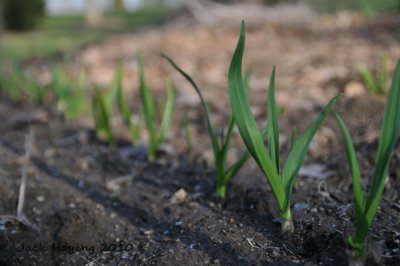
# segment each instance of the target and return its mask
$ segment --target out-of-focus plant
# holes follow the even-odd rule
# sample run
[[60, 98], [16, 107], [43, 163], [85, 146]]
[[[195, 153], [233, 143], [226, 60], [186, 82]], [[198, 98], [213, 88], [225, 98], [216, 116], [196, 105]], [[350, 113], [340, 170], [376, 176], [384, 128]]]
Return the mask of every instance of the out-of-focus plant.
[[364, 194], [361, 183], [361, 177], [358, 163], [350, 134], [344, 122], [338, 114], [334, 114], [344, 137], [344, 138], [353, 185], [354, 209], [354, 214], [356, 231], [354, 235], [348, 239], [353, 251], [353, 259], [356, 261], [362, 260], [366, 238], [367, 238], [368, 232], [378, 208], [379, 203], [384, 189], [384, 185], [388, 175], [389, 164], [398, 139], [400, 135], [400, 61], [398, 61], [393, 77], [392, 85], [387, 98], [387, 103], [385, 108], [376, 158], [375, 163], [375, 168], [371, 186], [367, 195]]
[[139, 80], [140, 93], [143, 111], [144, 116], [149, 136], [148, 161], [153, 161], [155, 158], [157, 150], [164, 140], [172, 119], [173, 112], [175, 103], [175, 90], [172, 82], [168, 77], [166, 80], [167, 94], [167, 98], [162, 116], [161, 113], [162, 118], [158, 133], [156, 131], [156, 123], [157, 119], [156, 114], [156, 106], [154, 101], [153, 96], [146, 82], [145, 77], [144, 64], [142, 56], [138, 56]]
[[375, 95], [386, 95], [388, 89], [387, 85], [388, 69], [387, 57], [388, 56], [384, 55], [381, 58], [381, 62], [378, 70], [376, 76], [364, 65], [361, 64], [357, 66], [357, 69], [362, 78], [364, 82], [364, 83], [370, 92]]
[[68, 61], [61, 66], [57, 66], [52, 68], [51, 72], [52, 76], [52, 82], [50, 85], [53, 92], [56, 103], [58, 109], [65, 113], [66, 117], [69, 119], [73, 119], [78, 117], [87, 111], [87, 100], [89, 96], [88, 90], [81, 84], [85, 79], [83, 70], [76, 74], [71, 73], [70, 66]]
[[24, 76], [22, 67], [17, 65], [13, 67], [11, 71], [7, 69], [2, 70], [1, 73], [0, 82], [0, 86], [2, 93], [9, 97], [13, 100], [16, 101], [21, 99], [23, 93], [22, 92], [23, 78]]
[[94, 86], [92, 102], [92, 113], [95, 124], [96, 134], [100, 139], [106, 139], [109, 144], [114, 144], [114, 139], [112, 130], [111, 125], [111, 118], [110, 109], [108, 105], [107, 106], [106, 96], [103, 90], [102, 90], [96, 86]]
[[40, 104], [44, 103], [44, 102], [48, 89], [50, 89], [46, 86], [39, 84], [40, 83], [36, 80], [32, 78], [28, 78], [24, 80], [24, 81], [26, 88], [26, 90], [28, 94], [30, 99], [33, 103]]
[[49, 89], [47, 86], [40, 84], [36, 78], [25, 74], [23, 67], [17, 64], [8, 69], [1, 72], [0, 81], [0, 87], [3, 93], [7, 96], [14, 101], [27, 100], [36, 104], [43, 104], [47, 93]]
[[139, 118], [137, 122], [132, 121], [132, 115], [128, 104], [125, 96], [123, 91], [122, 68], [122, 64], [117, 64], [115, 69], [114, 82], [113, 86], [115, 86], [117, 103], [120, 112], [124, 123], [127, 127], [130, 133], [132, 143], [135, 144], [139, 141], [140, 137], [141, 121], [142, 115], [143, 117], [141, 110], [140, 113]]

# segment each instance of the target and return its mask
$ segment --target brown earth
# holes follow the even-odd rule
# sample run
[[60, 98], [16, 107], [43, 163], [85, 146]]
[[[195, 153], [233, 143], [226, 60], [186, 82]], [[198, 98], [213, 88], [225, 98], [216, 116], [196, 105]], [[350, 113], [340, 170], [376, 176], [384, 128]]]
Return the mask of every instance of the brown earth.
[[[88, 68], [93, 80], [107, 84], [112, 78], [112, 70], [116, 61], [123, 59], [126, 88], [135, 88], [130, 92], [134, 103], [137, 95], [135, 54], [138, 49], [144, 55], [149, 83], [157, 92], [159, 99], [163, 94], [163, 75], [173, 76], [178, 92], [178, 102], [174, 124], [163, 151], [155, 163], [145, 162], [145, 146], [133, 147], [122, 138], [114, 149], [96, 139], [90, 126], [65, 122], [61, 114], [50, 107], [36, 107], [4, 100], [0, 101], [0, 188], [1, 193], [0, 214], [15, 214], [21, 172], [24, 167], [25, 137], [32, 131], [32, 160], [28, 164], [28, 181], [25, 214], [32, 225], [25, 225], [4, 215], [0, 222], [0, 264], [7, 265], [148, 265], [296, 265], [342, 265], [348, 262], [348, 247], [346, 239], [353, 231], [351, 185], [342, 139], [334, 120], [330, 117], [314, 139], [292, 198], [295, 233], [289, 236], [281, 234], [275, 201], [266, 181], [254, 162], [249, 162], [230, 184], [226, 201], [215, 198], [211, 150], [198, 100], [189, 85], [158, 56], [161, 52], [170, 55], [203, 86], [217, 125], [225, 125], [228, 116], [229, 102], [226, 92], [226, 73], [240, 26], [205, 26], [182, 21], [134, 35], [117, 37], [81, 50], [75, 56], [76, 65]], [[390, 71], [399, 55], [399, 19], [391, 17], [366, 20], [356, 15], [348, 15], [346, 24], [338, 17], [322, 17], [311, 23], [296, 26], [290, 25], [270, 24], [248, 29], [245, 61], [253, 70], [250, 93], [255, 115], [261, 124], [265, 119], [266, 79], [274, 63], [277, 67], [277, 102], [286, 108], [280, 119], [283, 156], [287, 154], [289, 133], [295, 124], [302, 130], [333, 95], [344, 91], [344, 96], [334, 109], [344, 117], [352, 134], [366, 186], [372, 173], [385, 99], [370, 95], [360, 82], [356, 69], [358, 63], [376, 66], [382, 53], [388, 54]], [[389, 177], [380, 207], [369, 236], [369, 264], [399, 265], [400, 261], [400, 155], [398, 147], [391, 164]], [[189, 109], [195, 150], [190, 154], [184, 149], [181, 114]], [[230, 161], [245, 149], [236, 133]], [[124, 129], [116, 122], [117, 131], [124, 137]]]

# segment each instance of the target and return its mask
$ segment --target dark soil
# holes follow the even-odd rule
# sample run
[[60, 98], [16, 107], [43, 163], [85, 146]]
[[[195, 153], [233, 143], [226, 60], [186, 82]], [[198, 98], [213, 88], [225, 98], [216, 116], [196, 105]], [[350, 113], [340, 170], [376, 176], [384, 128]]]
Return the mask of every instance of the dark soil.
[[[330, 117], [314, 140], [304, 169], [313, 169], [311, 174], [301, 174], [297, 188], [293, 193], [292, 202], [295, 230], [294, 235], [286, 235], [281, 232], [275, 200], [264, 178], [254, 162], [249, 162], [230, 184], [227, 198], [224, 202], [214, 195], [214, 175], [212, 167], [203, 162], [200, 148], [189, 154], [182, 150], [161, 154], [155, 163], [145, 161], [145, 147], [134, 147], [122, 140], [113, 148], [95, 138], [92, 128], [73, 125], [64, 121], [62, 115], [50, 107], [35, 107], [2, 100], [0, 104], [0, 193], [0, 215], [15, 214], [22, 169], [27, 165], [24, 161], [26, 136], [33, 131], [32, 159], [28, 163], [28, 182], [24, 212], [31, 225], [27, 225], [5, 216], [0, 216], [0, 265], [243, 265], [347, 265], [349, 248], [345, 239], [354, 232], [352, 213], [352, 189], [342, 140], [334, 120]], [[369, 256], [367, 264], [400, 265], [400, 151], [398, 147], [391, 163], [389, 176], [381, 204], [368, 238]], [[345, 118], [353, 137], [366, 187], [371, 176], [385, 100], [364, 93], [355, 97], [344, 97], [335, 108]], [[314, 104], [309, 108], [288, 108], [281, 117], [281, 132], [286, 139], [294, 123], [302, 130], [321, 109], [322, 105]], [[194, 140], [194, 145], [201, 146], [208, 141], [205, 131], [200, 131]], [[195, 114], [200, 118], [192, 122], [198, 126], [203, 126], [200, 107]], [[179, 143], [180, 134], [170, 136], [170, 143]], [[234, 141], [235, 149], [244, 150], [239, 141]], [[287, 154], [287, 140], [282, 145], [283, 154]], [[342, 84], [350, 80], [347, 76], [337, 81]], [[278, 98], [283, 102], [291, 104], [291, 99]], [[321, 172], [310, 166], [322, 166]], [[257, 106], [265, 106], [258, 100]]]

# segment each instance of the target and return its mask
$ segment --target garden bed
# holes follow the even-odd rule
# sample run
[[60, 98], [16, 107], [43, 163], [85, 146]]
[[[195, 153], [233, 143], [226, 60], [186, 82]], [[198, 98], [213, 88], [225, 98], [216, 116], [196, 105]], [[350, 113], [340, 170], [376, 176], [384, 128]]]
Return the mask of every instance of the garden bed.
[[[1, 100], [0, 105], [0, 186], [2, 197], [0, 203], [0, 214], [15, 214], [18, 191], [24, 162], [26, 136], [32, 131], [31, 145], [32, 158], [28, 166], [25, 214], [31, 224], [25, 225], [9, 217], [0, 218], [0, 263], [7, 265], [79, 265], [92, 263], [96, 265], [228, 265], [305, 264], [342, 265], [347, 263], [349, 249], [346, 238], [353, 233], [352, 190], [342, 138], [334, 119], [329, 117], [312, 144], [292, 199], [295, 231], [293, 235], [282, 234], [278, 220], [278, 211], [274, 197], [256, 164], [252, 160], [235, 176], [228, 188], [228, 196], [225, 202], [215, 197], [214, 174], [209, 153], [211, 148], [205, 128], [201, 109], [195, 102], [191, 105], [191, 90], [176, 74], [174, 78], [180, 95], [185, 95], [178, 104], [176, 114], [190, 107], [194, 151], [189, 154], [182, 142], [181, 121], [176, 117], [167, 144], [154, 163], [146, 162], [145, 146], [133, 146], [121, 139], [114, 148], [97, 139], [91, 127], [66, 123], [61, 114], [52, 107], [38, 107]], [[287, 154], [289, 134], [295, 123], [301, 131], [321, 109], [326, 100], [340, 91], [346, 94], [334, 108], [348, 123], [358, 153], [363, 176], [371, 177], [385, 99], [372, 96], [363, 88], [354, 89], [354, 83], [360, 84], [350, 63], [352, 58], [367, 63], [376, 60], [375, 52], [382, 48], [381, 40], [389, 45], [386, 51], [391, 59], [391, 71], [395, 56], [400, 56], [393, 34], [396, 30], [397, 20], [391, 20], [386, 24], [371, 22], [342, 28], [333, 23], [320, 23], [324, 30], [316, 27], [317, 23], [300, 28], [291, 26], [271, 25], [250, 30], [246, 55], [255, 70], [250, 93], [259, 122], [265, 121], [266, 76], [275, 61], [278, 66], [277, 79], [277, 102], [286, 108], [280, 118], [283, 152]], [[227, 31], [227, 41], [218, 45], [218, 49], [201, 46], [219, 43], [217, 41], [200, 43], [198, 49], [211, 50], [221, 57], [190, 57], [196, 41], [183, 42], [188, 31], [198, 36], [220, 38], [216, 29], [193, 25], [165, 32], [163, 44], [169, 43], [167, 37], [179, 35], [183, 41], [170, 46], [148, 46], [143, 56], [149, 55], [149, 79], [152, 86], [160, 90], [159, 73], [173, 73], [171, 68], [154, 66], [156, 50], [168, 53], [187, 68], [205, 86], [209, 77], [211, 86], [218, 88], [226, 87], [227, 63], [239, 30], [239, 26]], [[369, 235], [369, 262], [397, 266], [400, 262], [400, 186], [399, 149], [395, 151], [381, 204]], [[137, 46], [142, 49], [153, 40], [155, 32], [138, 36], [117, 38], [79, 52], [92, 68], [92, 74], [109, 72], [104, 66], [110, 65], [123, 56], [129, 66], [129, 51], [122, 49], [134, 40], [142, 40]], [[205, 93], [217, 121], [225, 125], [228, 99], [225, 89], [206, 89]], [[237, 133], [235, 134], [233, 156], [244, 149]], [[251, 51], [269, 44], [269, 58], [265, 53], [258, 56]], [[104, 52], [115, 49], [114, 43], [121, 45], [120, 54], [111, 55]], [[374, 38], [367, 40], [363, 34], [375, 31]], [[207, 59], [219, 61], [219, 65], [208, 65]], [[304, 40], [311, 42], [311, 47], [307, 48]], [[268, 62], [260, 62], [264, 55]], [[329, 53], [330, 49], [336, 49], [335, 54]], [[348, 46], [352, 41], [358, 45]], [[268, 37], [274, 40], [268, 43]]]

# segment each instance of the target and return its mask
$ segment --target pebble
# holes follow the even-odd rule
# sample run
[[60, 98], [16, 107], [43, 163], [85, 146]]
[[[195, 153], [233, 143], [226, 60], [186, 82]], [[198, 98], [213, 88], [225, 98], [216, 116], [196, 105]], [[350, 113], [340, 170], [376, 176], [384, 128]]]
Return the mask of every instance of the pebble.
[[170, 199], [170, 203], [173, 204], [184, 202], [187, 197], [187, 193], [184, 188], [180, 188], [180, 189], [176, 191]]
[[308, 209], [310, 206], [308, 203], [298, 202], [300, 203], [295, 203], [293, 207], [294, 210]]
[[317, 208], [312, 208], [311, 211], [311, 213], [317, 213], [318, 212]]
[[194, 249], [195, 245], [194, 243], [191, 243], [188, 248], [190, 251]]
[[153, 230], [145, 230], [142, 232], [146, 235], [151, 235], [153, 232]]
[[39, 196], [35, 199], [39, 202], [43, 202], [45, 200], [44, 196]]
[[182, 221], [178, 221], [176, 222], [175, 223], [176, 226], [181, 226], [182, 225]]
[[364, 94], [365, 92], [364, 86], [359, 82], [352, 81], [347, 84], [346, 85], [344, 91], [346, 96], [350, 98], [356, 97]]
[[130, 175], [126, 175], [115, 178], [111, 180], [107, 181], [106, 185], [107, 189], [114, 192], [118, 192], [122, 190], [127, 184], [133, 180], [134, 176], [133, 174], [128, 174]]

